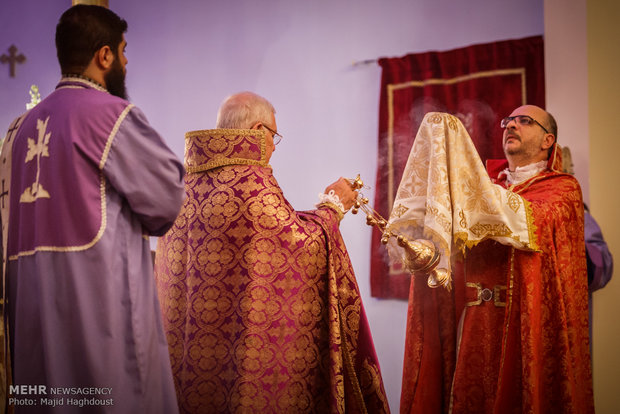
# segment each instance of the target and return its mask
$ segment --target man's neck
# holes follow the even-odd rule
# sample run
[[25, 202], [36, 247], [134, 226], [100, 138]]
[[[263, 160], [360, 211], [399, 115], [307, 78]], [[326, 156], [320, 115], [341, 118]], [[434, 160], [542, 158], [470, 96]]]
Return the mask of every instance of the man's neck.
[[506, 169], [503, 173], [506, 177], [506, 181], [509, 185], [513, 185], [521, 183], [529, 179], [543, 171], [547, 168], [547, 164], [546, 159], [523, 166], [519, 166], [515, 167], [515, 170]]
[[525, 159], [508, 156], [506, 157], [508, 161], [508, 170], [515, 172], [518, 167], [521, 168], [546, 160], [546, 158], [542, 155], [539, 157]]
[[82, 76], [89, 79], [101, 85], [107, 89], [106, 82], [105, 83], [104, 73], [99, 69], [92, 63], [85, 69], [81, 75]]
[[72, 73], [63, 73], [62, 76], [63, 79], [80, 79], [87, 82], [89, 84], [99, 90], [108, 92], [107, 91], [107, 90], [104, 86], [92, 79], [82, 74]]

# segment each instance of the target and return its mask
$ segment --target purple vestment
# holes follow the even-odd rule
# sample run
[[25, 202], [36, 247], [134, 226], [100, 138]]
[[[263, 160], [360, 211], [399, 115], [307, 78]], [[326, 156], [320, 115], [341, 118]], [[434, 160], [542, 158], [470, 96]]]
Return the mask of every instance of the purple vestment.
[[270, 413], [389, 413], [380, 370], [353, 268], [340, 232], [338, 214], [325, 206], [309, 212], [296, 212], [286, 199], [267, 162], [263, 130], [219, 129], [186, 133], [186, 200], [174, 225], [158, 243], [155, 270], [181, 412], [191, 414]]
[[44, 385], [44, 392], [28, 396], [35, 399], [35, 406], [16, 405], [16, 412], [62, 412], [175, 413], [177, 407], [168, 354], [154, 282], [148, 235], [162, 235], [174, 221], [183, 200], [183, 166], [148, 123], [141, 111], [126, 101], [111, 95], [89, 82], [75, 78], [64, 78], [53, 93], [25, 115], [18, 131], [7, 137], [11, 144], [9, 205], [6, 277], [11, 351], [14, 386]]
[[601, 230], [597, 222], [588, 211], [586, 206], [584, 218], [585, 224], [584, 229], [586, 250], [588, 281], [589, 311], [589, 319], [590, 345], [592, 351], [593, 341], [593, 292], [602, 288], [610, 281], [613, 273], [613, 258], [605, 241]]
[[613, 258], [603, 237], [600, 227], [590, 213], [586, 210], [584, 218], [585, 222], [585, 234], [586, 250], [588, 265], [588, 284], [590, 293], [602, 288], [610, 281], [613, 273]]

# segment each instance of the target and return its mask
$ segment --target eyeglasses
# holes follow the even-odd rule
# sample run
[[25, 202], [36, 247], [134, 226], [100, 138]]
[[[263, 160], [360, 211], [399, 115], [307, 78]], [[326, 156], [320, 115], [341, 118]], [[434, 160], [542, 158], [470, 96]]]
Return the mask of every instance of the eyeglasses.
[[510, 122], [514, 120], [517, 123], [522, 126], [529, 126], [534, 123], [538, 125], [547, 133], [550, 133], [544, 126], [537, 121], [531, 117], [527, 115], [517, 115], [515, 116], [510, 116], [502, 119], [500, 124], [501, 128], [505, 129]]
[[273, 137], [274, 145], [276, 145], [282, 140], [283, 136], [281, 135], [276, 131], [275, 131], [266, 125], [265, 124], [261, 124], [269, 131], [270, 131]]

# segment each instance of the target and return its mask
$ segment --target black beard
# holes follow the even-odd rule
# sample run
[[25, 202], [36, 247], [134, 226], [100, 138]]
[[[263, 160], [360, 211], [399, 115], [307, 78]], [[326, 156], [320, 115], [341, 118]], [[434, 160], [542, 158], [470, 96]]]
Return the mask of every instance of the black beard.
[[105, 74], [104, 77], [106, 88], [110, 94], [121, 98], [126, 100], [128, 99], [127, 94], [125, 82], [125, 74], [118, 58], [116, 58], [111, 66], [110, 71]]

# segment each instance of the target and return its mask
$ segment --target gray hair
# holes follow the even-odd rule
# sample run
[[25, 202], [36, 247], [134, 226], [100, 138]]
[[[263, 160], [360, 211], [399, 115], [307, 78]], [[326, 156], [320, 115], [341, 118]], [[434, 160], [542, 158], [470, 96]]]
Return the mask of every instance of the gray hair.
[[254, 93], [246, 91], [232, 95], [225, 99], [219, 108], [216, 123], [216, 128], [237, 129], [248, 129], [258, 122], [265, 122], [269, 121], [271, 115], [276, 112], [272, 104], [264, 98]]

